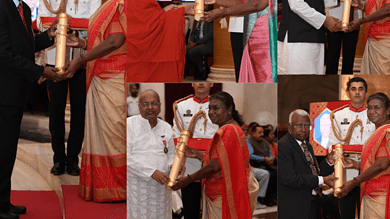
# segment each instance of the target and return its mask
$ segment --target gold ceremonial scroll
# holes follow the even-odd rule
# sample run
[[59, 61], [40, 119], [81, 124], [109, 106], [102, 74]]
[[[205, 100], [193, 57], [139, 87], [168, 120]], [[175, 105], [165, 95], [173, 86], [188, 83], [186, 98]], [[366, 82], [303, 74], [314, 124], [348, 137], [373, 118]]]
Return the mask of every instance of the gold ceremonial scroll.
[[341, 27], [344, 32], [347, 28], [348, 30], [348, 25], [350, 18], [351, 2], [351, 0], [344, 0], [343, 5], [344, 3], [343, 8], [342, 16]]
[[335, 146], [334, 152], [335, 152], [334, 156], [335, 160], [334, 167], [334, 171], [335, 177], [338, 177], [338, 180], [335, 181], [334, 188], [334, 196], [338, 197], [338, 195], [341, 191], [340, 187], [345, 183], [346, 179], [346, 171], [343, 164], [343, 145], [339, 143], [338, 142]]
[[196, 2], [197, 4], [195, 7], [195, 20], [199, 21], [202, 16], [203, 18], [204, 14], [204, 0], [195, 0], [195, 4]]
[[176, 181], [179, 175], [180, 169], [180, 168], [185, 166], [184, 165], [186, 159], [185, 155], [186, 147], [188, 140], [192, 134], [188, 131], [184, 130], [185, 131], [182, 131], [176, 147], [175, 155], [171, 170], [169, 175], [169, 179], [170, 179], [165, 188], [171, 191], [172, 191], [171, 187], [176, 184]]
[[57, 17], [58, 17], [58, 21], [56, 33], [56, 50], [55, 69], [59, 69], [59, 73], [63, 74], [65, 72], [66, 54], [66, 43], [67, 35], [68, 15], [65, 13], [59, 13]]

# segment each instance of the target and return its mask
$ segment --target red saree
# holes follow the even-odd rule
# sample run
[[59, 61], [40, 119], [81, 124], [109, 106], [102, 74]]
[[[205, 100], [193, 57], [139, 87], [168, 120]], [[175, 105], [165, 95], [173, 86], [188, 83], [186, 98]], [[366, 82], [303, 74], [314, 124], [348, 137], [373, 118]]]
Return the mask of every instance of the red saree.
[[185, 20], [184, 13], [184, 8], [164, 12], [155, 0], [129, 0], [127, 23], [128, 27], [127, 44], [128, 48], [127, 69], [127, 82], [181, 82], [184, 74], [185, 54], [184, 24]]
[[[375, 162], [376, 158], [383, 157], [390, 157], [389, 151], [390, 149], [390, 125], [383, 125], [376, 130], [366, 142], [363, 149], [362, 157], [361, 162], [362, 172], [366, 171], [371, 165]], [[368, 196], [374, 200], [381, 195], [386, 195], [386, 207], [385, 218], [388, 219], [390, 218], [390, 207], [389, 203], [390, 201], [389, 197], [390, 187], [390, 167], [382, 172], [371, 179], [366, 181], [361, 184], [361, 200], [364, 196]]]
[[[88, 43], [87, 50], [89, 51], [98, 45], [108, 37], [108, 35], [115, 33], [123, 33], [126, 35], [127, 30], [126, 19], [126, 1], [122, 0], [108, 0], [91, 16], [88, 31]], [[127, 50], [126, 41], [120, 48], [100, 58], [88, 62], [86, 71], [87, 73], [87, 91], [92, 78], [95, 76], [105, 79], [110, 78], [124, 71], [126, 64]]]
[[[125, 122], [126, 116], [125, 105], [125, 83], [126, 43], [116, 50], [104, 56], [89, 62], [87, 66], [87, 81], [86, 116], [85, 133], [83, 145], [82, 157], [79, 188], [79, 196], [86, 201], [92, 200], [98, 202], [102, 202], [126, 200], [126, 145]], [[116, 33], [122, 33], [126, 34], [126, 19], [125, 10], [126, 4], [124, 0], [108, 0], [105, 4], [100, 7], [91, 18], [88, 33], [88, 51], [97, 46], [111, 34]]]
[[205, 189], [205, 194], [210, 200], [214, 200], [222, 196], [222, 219], [232, 218], [241, 219], [252, 218], [251, 211], [251, 206], [248, 189], [248, 182], [250, 174], [249, 154], [244, 133], [239, 126], [233, 125], [225, 125], [216, 132], [209, 147], [206, 152], [203, 163], [203, 167], [212, 159], [218, 158], [221, 168], [221, 172], [215, 174], [210, 177], [203, 180], [202, 185]]
[[[388, 17], [377, 21], [369, 22], [365, 25], [365, 43], [369, 37], [376, 40], [377, 41], [390, 37], [390, 17]], [[385, 4], [390, 4], [390, 0], [370, 0], [366, 1], [366, 11], [365, 16], [369, 15], [375, 12], [384, 7]]]

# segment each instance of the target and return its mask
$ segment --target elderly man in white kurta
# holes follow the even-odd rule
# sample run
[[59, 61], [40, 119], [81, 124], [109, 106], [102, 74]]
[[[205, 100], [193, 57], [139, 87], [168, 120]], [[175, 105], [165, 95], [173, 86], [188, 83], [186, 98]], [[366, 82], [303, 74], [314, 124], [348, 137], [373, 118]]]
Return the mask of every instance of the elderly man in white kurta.
[[169, 124], [157, 118], [160, 112], [160, 100], [158, 95], [155, 91], [147, 90], [140, 95], [139, 104], [140, 115], [127, 118], [127, 219], [172, 219], [172, 207], [171, 192], [165, 189], [165, 185], [169, 179], [168, 175], [170, 166], [173, 162], [175, 150], [173, 140], [172, 130]]
[[324, 74], [324, 55], [325, 33], [325, 27], [332, 32], [339, 31], [341, 27], [340, 20], [325, 15], [325, 8], [328, 7], [333, 6], [333, 0], [283, 0], [282, 17], [278, 33], [278, 74]]

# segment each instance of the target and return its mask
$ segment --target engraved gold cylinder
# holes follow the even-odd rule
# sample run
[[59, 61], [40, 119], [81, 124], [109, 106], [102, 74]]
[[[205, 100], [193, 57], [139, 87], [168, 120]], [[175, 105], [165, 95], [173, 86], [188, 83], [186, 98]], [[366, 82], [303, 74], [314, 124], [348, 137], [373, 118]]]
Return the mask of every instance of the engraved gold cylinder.
[[55, 68], [59, 69], [59, 73], [63, 74], [65, 71], [64, 66], [65, 68], [66, 60], [66, 43], [67, 35], [68, 15], [65, 13], [60, 13], [57, 15], [58, 21], [56, 35], [56, 53], [55, 64]]
[[166, 189], [171, 190], [173, 190], [170, 188], [176, 184], [177, 177], [178, 178], [181, 166], [184, 166], [186, 146], [189, 138], [190, 136], [190, 132], [185, 130], [183, 131], [182, 131], [176, 147], [174, 159], [171, 170], [169, 176], [169, 181], [166, 186]]
[[351, 4], [351, 0], [344, 0], [343, 5], [342, 19], [341, 23], [341, 27], [344, 32], [347, 28], [348, 30], [348, 25], [350, 17]]
[[338, 178], [335, 182], [334, 187], [334, 194], [337, 198], [338, 196], [338, 195], [341, 191], [340, 187], [345, 183], [346, 177], [346, 171], [344, 167], [343, 166], [343, 162], [342, 157], [344, 151], [343, 150], [343, 145], [339, 143], [338, 143], [336, 144], [335, 145], [335, 150], [334, 148], [335, 153], [334, 155], [336, 158], [334, 165], [334, 171], [335, 177], [339, 177]]
[[202, 16], [203, 18], [204, 14], [204, 0], [195, 0], [195, 4], [196, 2], [197, 4], [195, 7], [195, 20], [199, 21]]

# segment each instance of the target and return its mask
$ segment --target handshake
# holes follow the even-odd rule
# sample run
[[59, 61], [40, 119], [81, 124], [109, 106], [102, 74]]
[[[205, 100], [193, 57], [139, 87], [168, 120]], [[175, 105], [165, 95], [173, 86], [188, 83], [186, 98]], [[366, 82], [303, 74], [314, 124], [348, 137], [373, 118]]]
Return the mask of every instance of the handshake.
[[[83, 55], [82, 55], [67, 63], [65, 67], [64, 66], [65, 72], [64, 74], [59, 73], [60, 69], [57, 69], [52, 67], [46, 66], [41, 77], [38, 81], [38, 84], [42, 83], [44, 80], [48, 79], [57, 82], [67, 79], [72, 78], [75, 72], [83, 66], [86, 62], [87, 61]], [[67, 34], [67, 40], [66, 45], [75, 48], [86, 48], [87, 44], [87, 42], [85, 39], [81, 39], [71, 34]]]

